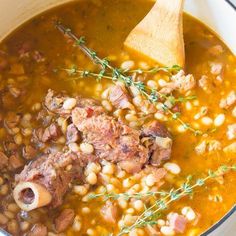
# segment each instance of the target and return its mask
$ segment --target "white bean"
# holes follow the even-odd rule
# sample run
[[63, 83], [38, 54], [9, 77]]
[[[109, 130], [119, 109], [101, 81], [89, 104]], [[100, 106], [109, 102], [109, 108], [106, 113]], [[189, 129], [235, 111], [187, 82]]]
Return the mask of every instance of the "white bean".
[[175, 232], [171, 227], [167, 226], [162, 226], [160, 229], [160, 230], [162, 234], [167, 236], [171, 236], [175, 235]]
[[88, 190], [89, 189], [82, 185], [75, 185], [73, 188], [73, 190], [75, 193], [80, 195], [83, 196], [86, 194], [87, 194]]
[[140, 211], [142, 211], [144, 207], [144, 205], [142, 200], [138, 200], [134, 201], [133, 205], [135, 209], [135, 210]]
[[186, 217], [188, 221], [192, 221], [196, 218], [196, 214], [191, 207], [185, 206], [187, 207], [184, 207], [181, 211], [182, 214]]
[[94, 150], [94, 149], [93, 145], [92, 145], [88, 143], [81, 143], [80, 146], [81, 151], [86, 154], [92, 154]]
[[134, 61], [130, 60], [126, 60], [128, 61], [124, 61], [121, 65], [121, 68], [124, 70], [129, 70], [133, 68], [135, 64]]
[[213, 122], [213, 121], [210, 117], [204, 116], [206, 117], [202, 117], [201, 121], [204, 125], [208, 126], [212, 124]]
[[113, 108], [112, 107], [111, 103], [107, 100], [103, 100], [102, 103], [103, 107], [108, 111], [112, 111]]
[[174, 163], [168, 162], [164, 164], [164, 168], [171, 173], [176, 175], [180, 173], [181, 171], [180, 167], [178, 167], [180, 166]]
[[90, 185], [95, 185], [97, 182], [97, 177], [95, 173], [93, 172], [91, 172], [91, 174], [90, 172], [86, 178], [87, 183], [92, 184]]
[[214, 125], [218, 127], [222, 125], [224, 123], [225, 119], [225, 115], [223, 114], [219, 114], [219, 116], [218, 114], [214, 120]]
[[76, 99], [74, 98], [69, 98], [65, 100], [63, 104], [63, 108], [67, 110], [69, 110], [73, 109], [76, 105]]
[[145, 181], [146, 185], [150, 187], [154, 185], [156, 183], [156, 179], [153, 174], [149, 174], [146, 178]]
[[102, 172], [102, 173], [110, 175], [114, 174], [115, 168], [113, 164], [109, 163], [107, 164], [104, 166], [103, 165]]

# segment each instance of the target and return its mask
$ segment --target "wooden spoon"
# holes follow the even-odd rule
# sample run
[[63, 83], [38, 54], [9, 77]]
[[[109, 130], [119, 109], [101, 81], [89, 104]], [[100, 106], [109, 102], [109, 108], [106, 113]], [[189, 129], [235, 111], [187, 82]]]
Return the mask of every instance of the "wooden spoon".
[[183, 12], [183, 0], [157, 0], [153, 7], [150, 11], [145, 17], [131, 32], [126, 39], [124, 43], [127, 47], [145, 55], [162, 65], [169, 66], [178, 65], [183, 67], [185, 59], [184, 47], [182, 18]]

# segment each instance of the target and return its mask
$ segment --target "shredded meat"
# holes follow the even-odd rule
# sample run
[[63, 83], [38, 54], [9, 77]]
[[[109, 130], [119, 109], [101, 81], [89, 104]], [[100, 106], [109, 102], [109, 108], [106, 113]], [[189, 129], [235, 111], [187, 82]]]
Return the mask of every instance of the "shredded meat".
[[55, 228], [58, 233], [65, 231], [73, 222], [75, 217], [75, 213], [73, 209], [64, 209], [60, 214], [55, 220]]
[[47, 236], [47, 227], [44, 225], [40, 223], [36, 223], [38, 224], [35, 224], [27, 235], [28, 236]]
[[172, 76], [171, 78], [171, 82], [165, 84], [165, 85], [159, 92], [161, 93], [168, 94], [175, 90], [177, 90], [181, 93], [184, 93], [190, 90], [195, 87], [196, 83], [195, 79], [194, 79], [193, 75], [190, 74], [186, 75], [185, 74], [183, 70], [182, 70], [177, 73], [177, 74]]
[[[42, 156], [25, 166], [23, 170], [20, 174], [16, 175], [15, 178], [16, 182], [25, 181], [30, 181], [41, 184], [41, 185], [45, 186], [48, 191], [52, 194], [53, 199], [51, 203], [52, 207], [56, 207], [62, 203], [62, 199], [69, 187], [69, 183], [71, 183], [74, 178], [78, 178], [82, 175], [81, 173], [82, 169], [82, 165], [74, 154], [70, 153], [62, 153], [58, 152], [56, 153]], [[73, 168], [66, 171], [66, 167], [73, 162]]]
[[[23, 181], [31, 181], [42, 185], [51, 193], [52, 197], [51, 207], [59, 206], [62, 202], [63, 196], [67, 191], [71, 183], [75, 180], [83, 182], [84, 178], [82, 169], [90, 162], [106, 160], [117, 164], [123, 169], [130, 173], [136, 173], [142, 170], [144, 166], [150, 163], [158, 167], [162, 160], [166, 160], [170, 158], [172, 144], [171, 135], [163, 125], [156, 121], [149, 123], [140, 131], [134, 129], [106, 114], [102, 106], [92, 99], [76, 98], [76, 106], [69, 111], [63, 109], [63, 103], [68, 96], [62, 94], [56, 95], [50, 89], [45, 100], [45, 106], [49, 113], [53, 114], [57, 117], [66, 117], [68, 125], [66, 132], [67, 143], [75, 143], [79, 141], [93, 145], [94, 151], [89, 154], [83, 153], [78, 147], [68, 152], [66, 147], [61, 152], [48, 149], [45, 155], [37, 155], [38, 157], [24, 167], [23, 171], [15, 177], [16, 183]], [[60, 135], [59, 127], [56, 123], [52, 123], [45, 128], [38, 128], [33, 135], [37, 138], [35, 142], [39, 139], [42, 143], [52, 141]], [[23, 150], [24, 157], [30, 160], [36, 151], [30, 146], [26, 146]], [[156, 168], [151, 171], [156, 174], [157, 182], [163, 183], [161, 180], [167, 171]]]
[[144, 127], [142, 131], [143, 141], [149, 148], [150, 162], [151, 164], [156, 166], [160, 165], [161, 162], [169, 159], [171, 154], [172, 142], [171, 136], [167, 129], [166, 130], [165, 126], [160, 123], [156, 121], [154, 121], [149, 123]]
[[125, 87], [121, 85], [118, 84], [113, 86], [109, 89], [109, 99], [113, 106], [117, 108], [124, 109], [133, 107], [132, 106], [132, 104], [130, 102], [130, 98]]
[[107, 201], [105, 205], [103, 206], [101, 210], [101, 214], [105, 221], [109, 223], [113, 224], [117, 222], [118, 209], [116, 205], [110, 201]]
[[143, 165], [147, 162], [148, 156], [148, 150], [144, 146], [140, 145], [139, 132], [115, 120], [111, 117], [105, 114], [98, 115], [96, 116], [86, 117], [86, 111], [84, 111], [84, 108], [75, 108], [72, 112], [72, 120], [78, 129], [82, 134], [83, 139], [87, 142], [93, 145], [95, 150], [95, 154], [101, 159], [105, 159], [112, 162], [117, 163], [124, 161], [131, 161], [137, 165], [138, 165], [137, 169], [141, 169]]
[[236, 100], [236, 91], [231, 91], [227, 96], [226, 98], [221, 99], [220, 104], [219, 103], [220, 108], [228, 109], [229, 107], [235, 104]]

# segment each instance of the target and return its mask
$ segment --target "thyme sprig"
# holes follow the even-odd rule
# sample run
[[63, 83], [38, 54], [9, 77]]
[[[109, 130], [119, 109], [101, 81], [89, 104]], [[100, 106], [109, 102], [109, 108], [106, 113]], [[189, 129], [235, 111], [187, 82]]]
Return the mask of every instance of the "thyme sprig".
[[[85, 38], [83, 37], [78, 38], [77, 36], [72, 33], [71, 29], [66, 28], [61, 24], [57, 22], [56, 26], [63, 34], [67, 36], [75, 42], [75, 46], [79, 47], [89, 58], [91, 58], [94, 63], [101, 66], [101, 71], [97, 74], [93, 72], [87, 71], [80, 71], [75, 68], [67, 69], [71, 75], [75, 75], [77, 71], [81, 77], [86, 77], [91, 76], [96, 78], [100, 81], [102, 78], [111, 79], [114, 81], [120, 81], [124, 83], [127, 88], [132, 86], [138, 89], [143, 96], [146, 97], [149, 102], [155, 104], [161, 100], [161, 99], [168, 100], [168, 96], [159, 92], [155, 89], [152, 89], [145, 85], [143, 81], [134, 81], [131, 75], [127, 75], [121, 70], [112, 66], [106, 58], [103, 59], [98, 56], [96, 52], [89, 48], [85, 44]], [[190, 124], [184, 122], [180, 117], [180, 112], [173, 112], [165, 103], [161, 103], [161, 107], [163, 111], [170, 115], [172, 119], [178, 121], [184, 128], [184, 129], [188, 130], [192, 132], [196, 135], [200, 135], [203, 133], [199, 130], [197, 130], [190, 126]], [[170, 73], [175, 72], [180, 70], [180, 67], [176, 65], [172, 66], [174, 67], [153, 68], [152, 73], [158, 72], [158, 70], [167, 71]], [[111, 72], [112, 76], [111, 77], [106, 74], [107, 70]], [[143, 73], [145, 71], [139, 70], [135, 72]]]
[[150, 191], [145, 193], [136, 193], [132, 194], [126, 193], [107, 193], [107, 192], [96, 194], [90, 194], [88, 198], [93, 199], [103, 197], [104, 201], [108, 200], [106, 199], [116, 200], [121, 197], [127, 200], [132, 198], [139, 199], [144, 199], [151, 196], [155, 198], [155, 203], [150, 206], [145, 208], [145, 209], [135, 222], [135, 223], [130, 226], [124, 226], [119, 233], [118, 236], [123, 236], [121, 235], [127, 234], [131, 231], [136, 228], [140, 228], [144, 227], [148, 225], [152, 225], [157, 224], [157, 220], [163, 210], [167, 209], [170, 204], [188, 195], [193, 194], [193, 190], [201, 186], [205, 185], [208, 180], [216, 178], [225, 174], [230, 171], [236, 171], [236, 165], [222, 165], [216, 171], [209, 170], [206, 177], [200, 178], [194, 181], [192, 176], [188, 176], [185, 181], [180, 187], [176, 189], [172, 188], [171, 190], [167, 191], [160, 191], [154, 192]]

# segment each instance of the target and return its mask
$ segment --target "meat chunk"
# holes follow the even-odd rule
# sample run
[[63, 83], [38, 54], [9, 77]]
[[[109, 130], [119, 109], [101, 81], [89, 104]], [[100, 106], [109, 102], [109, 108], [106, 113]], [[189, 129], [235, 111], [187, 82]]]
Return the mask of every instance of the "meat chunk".
[[37, 150], [30, 145], [27, 145], [23, 147], [22, 152], [23, 157], [27, 160], [30, 160], [35, 158], [37, 154]]
[[169, 216], [169, 221], [170, 227], [174, 229], [177, 233], [184, 233], [185, 229], [186, 229], [187, 219], [183, 216], [176, 213], [171, 213]]
[[67, 128], [66, 134], [67, 142], [68, 143], [70, 143], [78, 141], [79, 137], [79, 133], [75, 125], [74, 124], [70, 124]]
[[211, 69], [211, 73], [214, 75], [219, 75], [222, 71], [223, 67], [222, 63], [211, 63], [210, 65]]
[[227, 96], [226, 98], [221, 99], [220, 104], [219, 103], [220, 108], [222, 108], [226, 109], [235, 104], [236, 100], [236, 91], [231, 91]]
[[182, 70], [177, 73], [177, 74], [172, 76], [171, 78], [171, 82], [165, 84], [165, 85], [159, 92], [161, 93], [168, 94], [175, 90], [177, 90], [181, 93], [184, 93], [190, 90], [195, 87], [196, 83], [195, 79], [194, 79], [193, 75], [190, 74], [186, 75], [185, 74], [183, 70]]
[[[28, 181], [37, 183], [45, 186], [47, 190], [51, 193], [52, 199], [51, 206], [56, 207], [62, 203], [62, 199], [69, 187], [69, 183], [71, 183], [73, 179], [81, 177], [82, 173], [82, 165], [79, 161], [76, 155], [72, 153], [62, 153], [58, 152], [56, 153], [42, 156], [26, 165], [21, 173], [15, 176], [16, 183], [23, 181]], [[72, 169], [66, 171], [66, 167], [73, 163]]]
[[28, 236], [47, 236], [48, 230], [47, 232], [47, 227], [44, 225], [40, 223], [38, 223], [36, 224], [32, 227], [30, 231], [27, 235]]
[[134, 106], [130, 103], [130, 98], [125, 87], [117, 84], [117, 85], [112, 86], [109, 90], [109, 93], [108, 98], [114, 107], [122, 109], [131, 108]]
[[45, 129], [41, 138], [42, 143], [43, 142], [46, 142], [53, 139], [57, 138], [60, 134], [60, 131], [59, 126], [54, 123], [53, 122], [50, 126]]
[[13, 169], [17, 169], [23, 166], [24, 164], [23, 160], [22, 160], [18, 154], [17, 153], [12, 155], [9, 157], [9, 163], [11, 168]]
[[101, 212], [102, 215], [104, 219], [107, 223], [115, 224], [117, 222], [117, 218], [118, 210], [116, 205], [110, 201], [107, 201], [105, 205], [102, 207]]
[[129, 127], [115, 120], [111, 117], [105, 114], [100, 115], [96, 116], [86, 117], [86, 111], [84, 111], [84, 108], [75, 108], [72, 112], [72, 121], [81, 133], [84, 140], [88, 143], [92, 144], [95, 150], [95, 154], [101, 159], [105, 159], [112, 162], [117, 163], [124, 161], [132, 161], [138, 164], [139, 171], [146, 162], [148, 157], [148, 150], [144, 146], [140, 145], [140, 132]]
[[161, 162], [169, 159], [171, 154], [172, 145], [172, 141], [171, 136], [167, 129], [160, 123], [156, 121], [154, 121], [149, 123], [144, 127], [142, 131], [142, 135], [143, 139], [142, 140], [149, 149], [150, 162], [151, 164], [156, 166], [160, 165]]
[[236, 122], [235, 124], [229, 125], [228, 124], [227, 135], [228, 139], [231, 140], [236, 138]]
[[4, 153], [0, 151], [0, 167], [1, 169], [7, 166], [8, 162], [8, 158]]
[[73, 209], [64, 209], [60, 214], [55, 220], [55, 228], [58, 233], [65, 231], [70, 225], [72, 225], [73, 222], [75, 217], [75, 213]]

